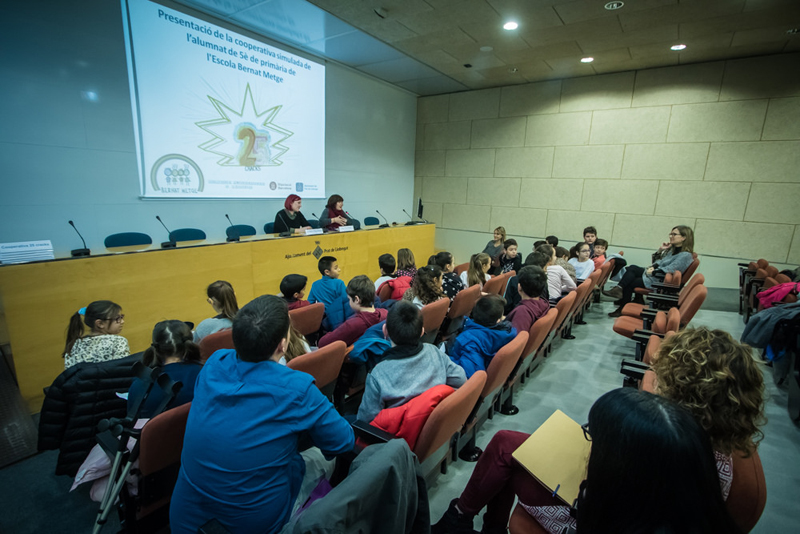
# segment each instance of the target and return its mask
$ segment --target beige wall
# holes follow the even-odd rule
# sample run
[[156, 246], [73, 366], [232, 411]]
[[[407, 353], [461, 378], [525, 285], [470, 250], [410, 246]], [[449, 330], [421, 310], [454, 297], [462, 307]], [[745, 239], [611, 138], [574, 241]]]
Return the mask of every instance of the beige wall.
[[418, 102], [415, 193], [424, 200], [426, 217], [446, 231], [437, 233], [437, 248], [461, 249], [464, 243], [486, 243], [494, 226], [504, 225], [510, 236], [531, 238], [554, 234], [566, 242], [580, 239], [583, 227], [594, 224], [614, 248], [655, 249], [674, 224], [688, 224], [696, 230], [696, 252], [709, 256], [708, 267], [716, 266], [708, 285], [728, 288], [736, 279], [725, 274], [739, 260], [763, 257], [775, 263], [800, 265], [800, 53], [785, 54], [569, 79], [422, 98]]

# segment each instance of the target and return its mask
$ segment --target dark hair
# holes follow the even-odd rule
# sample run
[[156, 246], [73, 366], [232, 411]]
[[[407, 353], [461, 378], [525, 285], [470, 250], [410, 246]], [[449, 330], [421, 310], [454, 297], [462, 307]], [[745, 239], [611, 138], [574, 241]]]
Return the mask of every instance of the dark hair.
[[577, 251], [576, 246], [574, 246], [569, 249], [569, 253], [570, 259], [575, 258], [577, 258]]
[[280, 291], [285, 299], [290, 302], [293, 302], [295, 294], [303, 291], [307, 284], [307, 277], [299, 274], [289, 274], [283, 278], [280, 284]]
[[525, 262], [525, 266], [536, 266], [544, 269], [553, 257], [547, 255], [543, 252], [537, 250], [526, 257]]
[[595, 402], [590, 411], [588, 426], [592, 441], [585, 488], [581, 493], [577, 510], [577, 531], [583, 533], [601, 533], [611, 532], [625, 534], [647, 532], [670, 533], [741, 533], [728, 513], [722, 497], [714, 454], [708, 437], [690, 413], [668, 399], [631, 388], [620, 388], [607, 393]]
[[74, 313], [70, 318], [68, 325], [66, 336], [66, 342], [63, 357], [69, 354], [76, 341], [83, 337], [84, 329], [84, 324], [94, 330], [96, 320], [105, 321], [109, 321], [114, 319], [121, 314], [121, 306], [111, 301], [105, 300], [91, 302], [86, 308], [82, 319], [80, 311]]
[[409, 302], [400, 300], [390, 308], [387, 318], [386, 323], [387, 332], [391, 341], [398, 345], [416, 345], [420, 343], [420, 339], [423, 331], [423, 320], [418, 308], [413, 304]]
[[445, 251], [441, 251], [434, 256], [434, 264], [437, 265], [443, 272], [447, 266], [453, 263], [453, 257], [452, 253]]
[[336, 209], [335, 205], [339, 202], [343, 202], [343, 197], [337, 194], [334, 194], [329, 197], [326, 206], [329, 210], [334, 210]]
[[559, 258], [563, 258], [563, 256], [568, 256], [569, 258], [570, 252], [565, 248], [560, 246], [556, 246], [555, 249], [556, 257]]
[[426, 265], [418, 270], [412, 284], [412, 294], [420, 299], [425, 305], [436, 301], [445, 296], [445, 295], [437, 281], [442, 277], [442, 270], [436, 265]]
[[547, 258], [552, 258], [555, 250], [554, 247], [548, 244], [544, 244], [535, 248], [535, 252], [541, 252], [547, 255], [549, 257]]
[[584, 227], [583, 234], [584, 236], [588, 233], [594, 234], [595, 236], [597, 235], [597, 231], [595, 227], [593, 226], [589, 226], [585, 228]]
[[367, 275], [359, 275], [350, 280], [347, 286], [346, 291], [347, 295], [353, 300], [357, 297], [359, 297], [361, 307], [371, 307], [374, 305], [375, 295], [375, 288], [374, 283]]
[[503, 315], [505, 300], [500, 296], [496, 294], [487, 294], [479, 298], [475, 304], [471, 316], [474, 321], [479, 324], [486, 327], [494, 326]]
[[263, 295], [253, 300], [242, 308], [233, 320], [232, 333], [233, 344], [240, 360], [250, 362], [259, 362], [269, 360], [279, 347], [281, 340], [287, 337], [290, 323], [286, 301], [273, 295]]
[[185, 322], [178, 320], [167, 320], [156, 323], [152, 335], [152, 344], [143, 352], [142, 363], [149, 367], [160, 367], [165, 365], [165, 360], [170, 357], [178, 357], [184, 362], [199, 362], [200, 358], [199, 347], [194, 343], [191, 329]]
[[396, 262], [394, 256], [390, 254], [386, 253], [381, 255], [378, 259], [379, 267], [385, 275], [390, 275], [395, 272], [396, 266]]
[[608, 241], [605, 241], [607, 240], [598, 237], [594, 243], [594, 246], [599, 246], [603, 247], [607, 249], [608, 247]]
[[207, 287], [207, 296], [217, 301], [221, 308], [221, 315], [232, 320], [238, 311], [238, 305], [233, 288], [229, 282], [218, 280]]
[[585, 246], [591, 248], [588, 243], [587, 243], [583, 241], [577, 243], [574, 247], [574, 250], [577, 257], [578, 252]]
[[413, 253], [410, 249], [406, 248], [402, 248], [398, 250], [397, 257], [397, 268], [401, 270], [412, 268], [416, 268], [415, 259]]
[[559, 245], [559, 239], [555, 236], [551, 235], [546, 237], [545, 241], [549, 244], [555, 247]]
[[533, 250], [536, 250], [538, 247], [548, 243], [544, 240], [538, 240], [534, 242], [533, 246]]
[[322, 256], [318, 262], [318, 269], [320, 273], [324, 276], [326, 271], [331, 269], [334, 262], [339, 261], [335, 257], [331, 256]]
[[524, 293], [529, 297], [537, 297], [541, 295], [545, 287], [548, 283], [548, 278], [542, 267], [534, 265], [528, 265], [521, 268], [517, 276], [518, 283]]
[[503, 244], [504, 248], [506, 249], [511, 246], [518, 246], [518, 244], [516, 240], [512, 238], [508, 238], [510, 239], [505, 240]]

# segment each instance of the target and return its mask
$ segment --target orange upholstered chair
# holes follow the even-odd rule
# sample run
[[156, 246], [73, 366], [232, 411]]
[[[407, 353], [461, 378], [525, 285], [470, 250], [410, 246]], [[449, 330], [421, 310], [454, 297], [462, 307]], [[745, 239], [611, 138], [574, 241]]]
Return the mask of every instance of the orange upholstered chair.
[[738, 451], [733, 453], [733, 478], [729, 495], [726, 504], [728, 511], [742, 531], [746, 533], [751, 531], [757, 523], [762, 514], [765, 507], [767, 493], [765, 477], [759, 454], [756, 450], [750, 457], [746, 457]]
[[445, 321], [446, 327], [442, 333], [442, 337], [446, 338], [459, 331], [464, 322], [464, 318], [470, 315], [475, 304], [481, 295], [481, 289], [479, 285], [475, 285], [464, 289], [457, 293], [452, 302], [446, 316], [447, 321]]
[[[668, 296], [657, 294], [658, 293], [647, 296], [651, 303], [662, 309], [676, 306], [680, 307], [685, 299], [695, 286], [704, 284], [705, 280], [704, 276], [699, 273], [686, 283], [677, 296]], [[647, 305], [631, 302], [624, 306], [622, 312], [622, 316], [640, 317], [643, 310], [648, 309]]]
[[454, 272], [459, 276], [464, 272], [468, 270], [469, 266], [469, 262], [468, 262], [457, 265], [454, 269]]
[[428, 343], [433, 343], [437, 335], [446, 315], [451, 302], [450, 299], [445, 297], [424, 306], [420, 310], [423, 320], [423, 325], [425, 332], [422, 337], [422, 341]]
[[318, 350], [296, 357], [286, 364], [289, 368], [307, 373], [314, 377], [316, 385], [325, 396], [332, 400], [334, 387], [345, 357], [347, 346], [343, 341], [336, 341]]
[[515, 270], [493, 277], [484, 284], [483, 291], [485, 293], [493, 293], [502, 296], [504, 295], [506, 287], [510, 278], [516, 274]]
[[[702, 305], [707, 296], [708, 290], [704, 285], [697, 285], [686, 298], [682, 305], [678, 308], [674, 308], [680, 312], [680, 326], [681, 328], [687, 325]], [[621, 335], [628, 337], [633, 337], [635, 331], [646, 328], [645, 319], [641, 319], [627, 316], [621, 316], [616, 319], [613, 328], [614, 331]], [[663, 311], [660, 311], [655, 314], [654, 322], [667, 318]]]
[[294, 328], [304, 336], [308, 336], [319, 331], [321, 327], [321, 323], [325, 312], [325, 307], [323, 303], [319, 302], [289, 311], [289, 316]]
[[232, 339], [232, 328], [227, 328], [214, 333], [202, 338], [199, 344], [200, 357], [200, 361], [204, 363], [215, 351], [222, 349], [233, 349], [234, 347]]
[[558, 310], [555, 308], [551, 308], [548, 313], [536, 320], [529, 330], [529, 335], [528, 340], [522, 352], [522, 360], [518, 374], [523, 384], [533, 369], [532, 362], [535, 360], [541, 349], [546, 338], [552, 330], [558, 315]]

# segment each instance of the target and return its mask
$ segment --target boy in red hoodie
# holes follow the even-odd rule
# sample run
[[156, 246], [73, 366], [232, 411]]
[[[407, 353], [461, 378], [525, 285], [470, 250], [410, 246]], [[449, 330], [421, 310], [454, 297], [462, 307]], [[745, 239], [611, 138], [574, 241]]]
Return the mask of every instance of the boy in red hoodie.
[[375, 293], [374, 284], [367, 275], [361, 275], [353, 278], [349, 283], [346, 289], [351, 309], [356, 313], [334, 330], [323, 336], [318, 343], [318, 347], [321, 348], [337, 340], [342, 340], [349, 346], [359, 339], [368, 328], [386, 319], [388, 313], [388, 309], [374, 307]]

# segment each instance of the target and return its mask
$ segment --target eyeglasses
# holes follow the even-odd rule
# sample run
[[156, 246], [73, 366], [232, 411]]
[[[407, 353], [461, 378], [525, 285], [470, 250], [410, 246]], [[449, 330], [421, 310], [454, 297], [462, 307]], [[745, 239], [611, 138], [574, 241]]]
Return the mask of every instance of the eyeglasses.
[[678, 233], [670, 233], [669, 236], [672, 237], [680, 236], [682, 234]]
[[122, 323], [125, 317], [125, 315], [123, 314], [121, 314], [117, 316], [112, 318], [107, 319], [108, 321], [112, 321], [119, 324], [120, 323]]
[[592, 438], [591, 435], [589, 431], [589, 425], [590, 424], [586, 423], [582, 425], [581, 424], [582, 431], [583, 429], [584, 438], [588, 441], [592, 442]]

